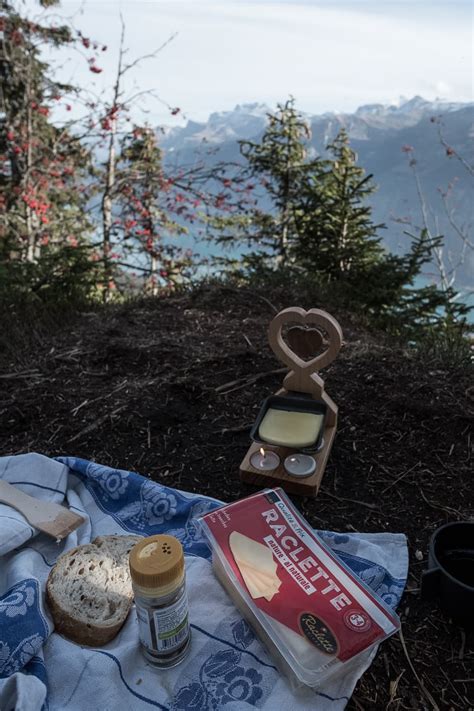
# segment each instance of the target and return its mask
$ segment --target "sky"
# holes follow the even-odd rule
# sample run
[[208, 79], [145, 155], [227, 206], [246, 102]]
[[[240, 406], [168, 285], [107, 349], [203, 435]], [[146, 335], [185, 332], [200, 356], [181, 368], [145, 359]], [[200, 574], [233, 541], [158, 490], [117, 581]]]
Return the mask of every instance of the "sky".
[[[176, 0], [63, 0], [57, 14], [70, 17], [83, 34], [106, 45], [108, 49], [96, 60], [104, 72], [94, 75], [89, 72], [83, 57], [61, 55], [59, 76], [87, 85], [99, 93], [104, 93], [114, 77], [120, 33], [120, 13], [125, 21], [127, 56], [130, 60], [152, 52], [172, 37], [172, 41], [153, 58], [140, 63], [129, 77], [129, 91], [151, 89], [159, 97], [134, 102], [135, 115], [145, 112], [150, 123], [171, 125], [187, 119], [203, 121], [214, 111], [231, 110], [236, 104], [262, 102], [271, 106], [293, 95], [300, 110], [310, 113], [329, 111], [353, 111], [360, 105], [370, 103], [398, 103], [401, 95], [408, 98], [418, 94], [428, 99], [439, 97], [454, 101], [473, 101], [473, 3], [469, 0], [352, 0], [298, 1]], [[170, 115], [169, 106], [182, 109], [176, 118]], [[34, 0], [21, 0], [29, 9], [35, 7]]]

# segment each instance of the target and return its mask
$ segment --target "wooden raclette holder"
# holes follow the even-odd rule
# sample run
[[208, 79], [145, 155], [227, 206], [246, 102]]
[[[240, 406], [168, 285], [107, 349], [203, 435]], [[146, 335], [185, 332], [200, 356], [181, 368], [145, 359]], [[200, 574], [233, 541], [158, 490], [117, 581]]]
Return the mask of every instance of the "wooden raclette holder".
[[[316, 496], [321, 482], [336, 432], [338, 408], [324, 390], [324, 382], [317, 372], [329, 365], [336, 357], [342, 345], [343, 335], [339, 324], [330, 314], [318, 309], [305, 310], [298, 307], [291, 307], [280, 312], [271, 322], [268, 334], [270, 346], [278, 359], [290, 368], [290, 372], [285, 377], [282, 388], [275, 394], [281, 396], [294, 392], [309, 394], [313, 399], [324, 402], [327, 408], [322, 448], [312, 454], [316, 461], [316, 470], [312, 475], [305, 478], [296, 478], [288, 474], [284, 468], [284, 461], [286, 457], [299, 451], [281, 446], [256, 442], [252, 443], [240, 466], [241, 481], [261, 488], [279, 486], [288, 492], [308, 496]], [[280, 464], [278, 468], [271, 471], [256, 470], [250, 463], [251, 456], [262, 447], [267, 451], [275, 451], [280, 458]], [[304, 360], [301, 355], [306, 356], [319, 350], [326, 345], [325, 350], [309, 360]], [[282, 330], [286, 325], [290, 326], [287, 336], [291, 348], [284, 340]], [[319, 328], [327, 335], [325, 339]]]

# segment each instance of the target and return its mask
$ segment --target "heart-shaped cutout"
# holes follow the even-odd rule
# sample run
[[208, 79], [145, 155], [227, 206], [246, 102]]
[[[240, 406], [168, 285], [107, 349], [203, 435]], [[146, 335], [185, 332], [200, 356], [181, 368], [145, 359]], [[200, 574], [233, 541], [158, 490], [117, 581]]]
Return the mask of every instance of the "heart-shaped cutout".
[[320, 331], [314, 328], [305, 328], [301, 326], [291, 326], [288, 330], [284, 338], [293, 352], [305, 361], [307, 361], [321, 354], [328, 345]]
[[[290, 307], [277, 314], [270, 324], [269, 331], [269, 342], [272, 349], [278, 359], [294, 371], [304, 371], [308, 375], [325, 367], [335, 359], [342, 345], [342, 331], [338, 322], [328, 313], [318, 309], [312, 309], [308, 311], [298, 307]], [[286, 325], [290, 326], [296, 324], [307, 327], [314, 326], [321, 328], [327, 335], [328, 347], [321, 353], [307, 361], [302, 359], [283, 339], [282, 329]]]

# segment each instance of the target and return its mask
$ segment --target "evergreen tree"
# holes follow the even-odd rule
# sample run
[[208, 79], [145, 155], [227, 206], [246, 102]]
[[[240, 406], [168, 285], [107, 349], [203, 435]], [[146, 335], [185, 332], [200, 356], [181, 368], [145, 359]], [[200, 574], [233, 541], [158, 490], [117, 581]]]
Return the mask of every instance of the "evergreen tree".
[[298, 263], [313, 274], [319, 274], [330, 281], [366, 272], [369, 267], [381, 260], [384, 252], [378, 232], [383, 225], [375, 225], [371, 218], [371, 208], [365, 200], [375, 191], [371, 175], [366, 175], [364, 169], [357, 165], [357, 156], [350, 147], [347, 133], [343, 128], [328, 147], [329, 159], [320, 162], [320, 170], [303, 181], [299, 190], [299, 198], [304, 206], [299, 218], [299, 237], [295, 247], [295, 256]]
[[423, 267], [432, 260], [434, 250], [442, 246], [443, 236], [434, 237], [424, 230], [415, 235], [408, 235], [411, 239], [410, 249], [403, 255], [392, 254], [382, 246], [378, 231], [385, 226], [372, 221], [372, 208], [367, 201], [376, 189], [370, 175], [366, 175], [364, 169], [357, 165], [357, 156], [350, 147], [347, 133], [343, 128], [327, 149], [330, 157], [321, 163], [322, 170], [301, 186], [302, 209], [298, 213], [300, 217], [299, 239], [295, 248], [295, 262], [318, 282], [332, 285], [337, 290], [338, 298], [349, 306], [361, 308], [381, 326], [387, 326], [394, 332], [407, 335], [424, 328], [449, 321], [463, 326], [469, 309], [463, 304], [453, 302], [454, 290], [440, 288], [434, 284], [420, 287], [418, 283]]
[[307, 123], [294, 107], [294, 98], [283, 104], [278, 104], [276, 113], [268, 115], [268, 124], [260, 142], [240, 141], [240, 150], [247, 163], [236, 182], [244, 184], [243, 191], [252, 191], [255, 197], [254, 204], [239, 214], [213, 220], [213, 226], [219, 230], [215, 241], [219, 244], [246, 243], [252, 251], [246, 262], [253, 264], [268, 264], [272, 266], [283, 266], [292, 261], [294, 248], [300, 237], [301, 212], [302, 208], [300, 193], [302, 184], [317, 167], [317, 163], [307, 161], [307, 143], [310, 138], [310, 129]]
[[338, 298], [349, 306], [356, 305], [381, 326], [387, 326], [394, 332], [407, 334], [434, 324], [446, 321], [464, 323], [467, 310], [463, 304], [452, 304], [453, 290], [446, 291], [434, 285], [420, 287], [418, 283], [423, 267], [432, 260], [434, 250], [442, 244], [443, 238], [439, 236], [435, 238], [425, 230], [410, 236], [411, 240], [410, 249], [403, 255], [394, 255], [384, 248], [378, 233], [384, 225], [374, 223], [368, 199], [376, 189], [370, 176], [357, 163], [357, 156], [350, 146], [347, 132], [343, 128], [332, 143], [328, 145], [328, 159], [321, 162], [321, 171], [302, 184], [300, 195], [303, 207], [298, 213], [300, 217], [299, 239], [295, 248], [295, 261], [318, 283], [328, 284], [337, 291]]

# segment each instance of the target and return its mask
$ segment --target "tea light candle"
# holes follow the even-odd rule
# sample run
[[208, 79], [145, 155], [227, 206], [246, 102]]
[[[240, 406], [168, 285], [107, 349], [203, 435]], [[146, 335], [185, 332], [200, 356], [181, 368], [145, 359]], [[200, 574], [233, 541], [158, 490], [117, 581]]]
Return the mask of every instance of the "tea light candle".
[[280, 464], [280, 458], [275, 452], [271, 451], [266, 451], [261, 447], [260, 450], [256, 452], [254, 452], [250, 459], [250, 463], [255, 469], [260, 470], [267, 471], [271, 471], [277, 468]]
[[302, 478], [307, 477], [314, 473], [316, 466], [316, 460], [312, 456], [300, 453], [289, 456], [284, 460], [284, 468], [289, 475]]

